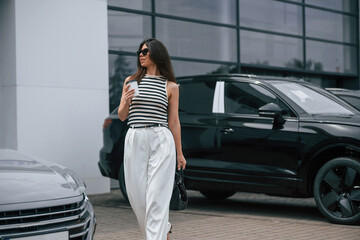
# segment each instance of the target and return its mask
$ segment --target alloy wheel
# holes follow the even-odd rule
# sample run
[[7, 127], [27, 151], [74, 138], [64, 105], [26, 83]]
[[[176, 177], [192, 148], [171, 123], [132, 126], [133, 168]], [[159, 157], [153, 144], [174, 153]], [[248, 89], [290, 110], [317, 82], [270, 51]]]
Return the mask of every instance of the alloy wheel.
[[326, 217], [330, 220], [337, 223], [346, 223], [351, 224], [359, 221], [360, 217], [360, 164], [352, 159], [340, 158], [331, 161], [324, 165], [319, 172], [315, 181], [314, 192], [314, 196], [320, 210], [323, 214]]

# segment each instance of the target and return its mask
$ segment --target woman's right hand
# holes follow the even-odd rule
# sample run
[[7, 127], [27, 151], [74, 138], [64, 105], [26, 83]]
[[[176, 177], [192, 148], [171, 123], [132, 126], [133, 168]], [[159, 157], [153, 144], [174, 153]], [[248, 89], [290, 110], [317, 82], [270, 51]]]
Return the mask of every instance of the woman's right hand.
[[135, 92], [134, 88], [130, 90], [130, 85], [126, 83], [130, 80], [130, 77], [128, 77], [124, 82], [122, 94], [120, 104], [118, 110], [118, 114], [119, 118], [121, 121], [125, 121], [127, 119], [129, 112], [129, 108], [131, 101], [134, 96]]
[[125, 83], [124, 96], [124, 100], [129, 106], [131, 102], [131, 101], [134, 96], [135, 92], [135, 89], [131, 89], [130, 91], [130, 85]]

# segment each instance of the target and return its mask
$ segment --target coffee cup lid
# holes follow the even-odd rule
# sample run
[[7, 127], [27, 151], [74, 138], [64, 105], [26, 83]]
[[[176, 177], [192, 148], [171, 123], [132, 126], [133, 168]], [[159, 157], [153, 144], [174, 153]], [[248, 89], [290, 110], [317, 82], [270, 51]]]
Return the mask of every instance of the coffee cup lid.
[[126, 83], [128, 84], [136, 81], [136, 79], [131, 79], [133, 80], [130, 80]]

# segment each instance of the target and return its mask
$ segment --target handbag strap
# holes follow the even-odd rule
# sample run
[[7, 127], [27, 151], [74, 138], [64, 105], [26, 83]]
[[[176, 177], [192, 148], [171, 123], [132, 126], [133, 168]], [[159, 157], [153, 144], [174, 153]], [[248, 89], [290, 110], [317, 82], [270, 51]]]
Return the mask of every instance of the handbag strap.
[[179, 174], [179, 183], [182, 184], [183, 182], [184, 176], [183, 169], [182, 165], [179, 171], [178, 170]]

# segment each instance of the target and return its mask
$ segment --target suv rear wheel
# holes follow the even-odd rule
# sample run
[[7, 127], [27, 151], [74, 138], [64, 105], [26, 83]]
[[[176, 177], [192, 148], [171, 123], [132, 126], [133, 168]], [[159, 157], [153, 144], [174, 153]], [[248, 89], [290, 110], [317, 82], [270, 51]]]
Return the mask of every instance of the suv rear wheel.
[[328, 162], [323, 166], [321, 168], [317, 174], [314, 183], [314, 189], [313, 191], [315, 200], [318, 208], [324, 217], [334, 223], [345, 224], [355, 224], [360, 222], [360, 163], [352, 158], [344, 157], [336, 158]]

